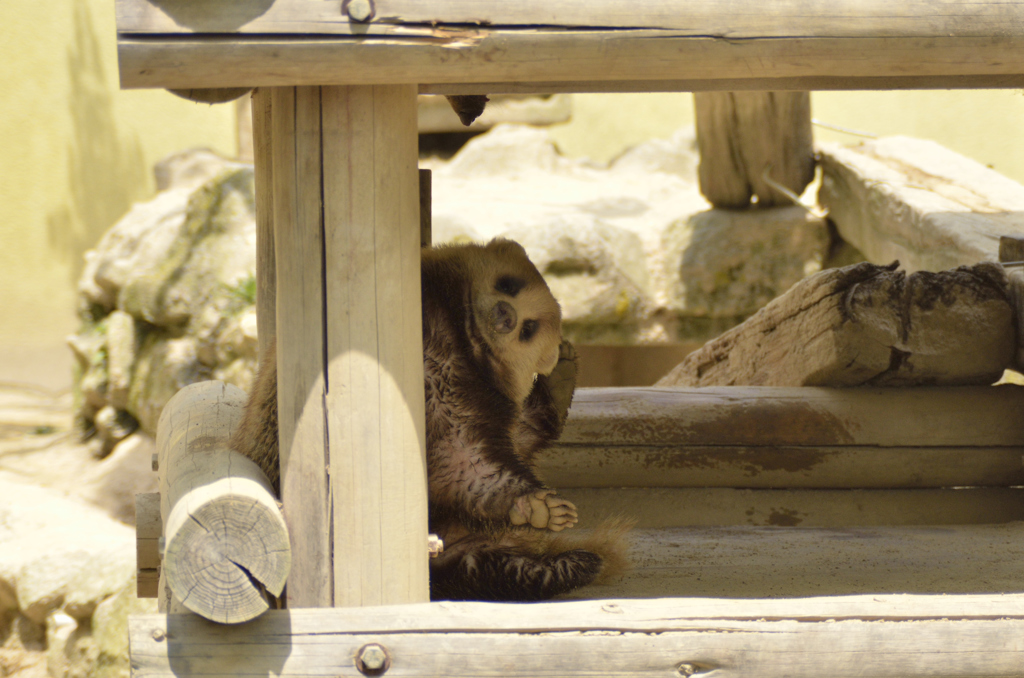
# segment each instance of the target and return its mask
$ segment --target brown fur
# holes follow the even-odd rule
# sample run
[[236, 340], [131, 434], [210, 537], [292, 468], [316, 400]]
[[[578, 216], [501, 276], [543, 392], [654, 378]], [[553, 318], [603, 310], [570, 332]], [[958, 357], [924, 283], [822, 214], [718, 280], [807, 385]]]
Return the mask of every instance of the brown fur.
[[[427, 424], [427, 462], [430, 529], [445, 541], [445, 552], [431, 563], [432, 598], [484, 600], [541, 600], [577, 588], [613, 571], [624, 558], [621, 537], [626, 528], [612, 525], [579, 545], [566, 538], [552, 540], [549, 533], [571, 527], [576, 521], [575, 507], [546, 488], [534, 472], [532, 457], [560, 435], [571, 400], [576, 378], [575, 351], [561, 339], [561, 312], [543, 279], [517, 243], [498, 239], [486, 245], [461, 245], [423, 249], [422, 258], [424, 378]], [[276, 356], [273, 347], [264, 355], [246, 413], [231, 445], [261, 466], [277, 490], [279, 483], [276, 396]]]

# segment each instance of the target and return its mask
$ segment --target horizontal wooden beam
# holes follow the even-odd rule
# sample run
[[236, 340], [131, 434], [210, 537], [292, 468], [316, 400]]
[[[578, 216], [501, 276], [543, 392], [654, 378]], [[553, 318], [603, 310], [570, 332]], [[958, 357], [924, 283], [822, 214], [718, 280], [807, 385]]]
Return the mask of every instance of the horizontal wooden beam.
[[606, 584], [581, 588], [566, 597], [579, 600], [598, 598], [651, 598], [677, 596], [723, 598], [791, 598], [889, 593], [938, 594], [991, 594], [1024, 590], [1019, 564], [1024, 558], [1024, 524], [983, 525], [847, 527], [838, 528], [722, 527], [635, 530], [628, 534], [631, 566], [624, 576]]
[[1018, 675], [1024, 663], [1024, 599], [1020, 596], [872, 596], [764, 601], [707, 599], [607, 600], [529, 605], [470, 603], [438, 603], [374, 608], [273, 611], [248, 624], [232, 627], [213, 624], [193, 616], [140, 615], [131, 617], [129, 625], [133, 674], [136, 678], [206, 676], [361, 676], [354, 663], [367, 643], [380, 643], [389, 655], [388, 676], [687, 676], [713, 671], [716, 678], [756, 675], [766, 678], [868, 677]]
[[626, 446], [800, 446], [967, 447], [1024, 445], [1024, 420], [1018, 414], [1024, 410], [1024, 387], [1010, 386], [883, 388], [768, 387], [638, 388], [580, 388], [577, 392], [559, 445]]
[[327, 36], [310, 33], [275, 35], [120, 32], [118, 38], [121, 87], [210, 88], [317, 84], [332, 85], [420, 83], [430, 93], [581, 91], [627, 91], [753, 89], [816, 89], [956, 87], [1020, 87], [1024, 79], [1024, 28], [1017, 34], [1000, 29], [982, 35], [817, 36], [794, 24], [788, 37], [711, 37], [678, 30], [640, 29], [467, 28], [452, 32], [418, 25], [377, 34], [373, 23], [356, 35]]

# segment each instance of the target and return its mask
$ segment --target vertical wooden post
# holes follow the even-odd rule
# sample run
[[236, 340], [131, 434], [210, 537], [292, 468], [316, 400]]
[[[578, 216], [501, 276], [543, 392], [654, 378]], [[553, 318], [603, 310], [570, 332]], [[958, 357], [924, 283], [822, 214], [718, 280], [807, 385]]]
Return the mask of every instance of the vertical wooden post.
[[426, 484], [420, 281], [420, 237], [416, 86], [385, 86], [276, 88], [272, 90], [273, 197], [277, 282], [277, 359], [283, 502], [292, 537], [293, 568], [286, 592], [289, 607], [384, 604], [428, 601]]
[[276, 279], [274, 241], [273, 183], [272, 174], [271, 89], [258, 87], [251, 96], [252, 148], [255, 178], [256, 220], [256, 244], [257, 250], [256, 279], [257, 330], [259, 346], [258, 356], [263, 356], [276, 334]]
[[328, 454], [324, 423], [324, 341], [323, 252], [321, 188], [320, 88], [314, 87], [272, 89], [273, 196], [277, 291], [277, 352], [279, 429], [282, 479], [281, 492], [292, 541], [294, 567], [288, 582], [286, 599], [289, 607], [326, 607], [332, 605], [331, 536], [327, 466]]
[[792, 204], [791, 199], [764, 180], [766, 168], [772, 181], [799, 195], [813, 178], [815, 165], [811, 124], [809, 92], [698, 92], [694, 94], [698, 146], [700, 155], [699, 180], [702, 193], [717, 208], [744, 208], [750, 205], [752, 196], [757, 196], [759, 207]]
[[327, 414], [334, 527], [334, 602], [335, 606], [391, 604], [428, 601], [426, 486], [420, 275], [420, 234], [416, 86], [323, 87], [324, 211], [326, 252], [327, 350]]

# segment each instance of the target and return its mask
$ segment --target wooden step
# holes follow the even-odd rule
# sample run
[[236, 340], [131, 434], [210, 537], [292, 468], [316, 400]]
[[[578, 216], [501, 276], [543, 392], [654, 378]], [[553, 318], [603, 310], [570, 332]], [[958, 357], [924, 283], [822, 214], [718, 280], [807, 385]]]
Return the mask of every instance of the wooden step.
[[945, 594], [995, 594], [1024, 592], [1024, 522], [999, 525], [847, 528], [833, 529], [762, 527], [685, 528], [636, 530], [629, 535], [633, 569], [617, 582], [583, 589], [565, 597], [576, 599], [690, 597], [739, 598], [784, 598], [878, 593]]
[[884, 488], [927, 488], [1024, 485], [1024, 388], [1008, 385], [993, 387], [895, 388], [811, 388], [747, 387], [578, 389], [560, 442], [537, 457], [540, 473], [553, 487]]

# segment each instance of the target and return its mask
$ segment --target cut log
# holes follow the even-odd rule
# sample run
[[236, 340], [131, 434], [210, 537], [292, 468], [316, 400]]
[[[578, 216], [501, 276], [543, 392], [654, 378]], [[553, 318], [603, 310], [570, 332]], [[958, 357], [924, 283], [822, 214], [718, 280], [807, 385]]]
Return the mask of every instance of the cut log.
[[765, 385], [785, 386], [946, 385], [994, 383], [1014, 363], [1016, 351], [1015, 317], [1004, 272], [999, 264], [985, 263], [938, 273], [918, 272], [908, 276], [893, 265], [885, 267], [864, 263], [822, 272], [804, 280], [743, 323], [691, 354], [656, 384], [660, 386]]
[[909, 271], [938, 271], [983, 261], [997, 261], [1001, 235], [1024, 236], [1024, 186], [932, 141], [900, 137], [873, 140], [853, 147], [822, 145], [820, 153], [823, 175], [819, 198], [843, 239], [858, 248], [871, 263], [884, 264], [897, 259]]
[[814, 177], [815, 166], [809, 92], [699, 92], [694, 94], [697, 139], [700, 158], [698, 174], [701, 192], [717, 208], [746, 208], [756, 195], [758, 207], [792, 204], [793, 199], [770, 184], [777, 183], [799, 196]]
[[184, 606], [206, 618], [223, 623], [249, 621], [269, 608], [268, 594], [280, 597], [292, 563], [287, 529], [268, 480], [255, 463], [227, 448], [228, 439], [240, 421], [247, 397], [240, 389], [217, 381], [194, 383], [178, 392], [165, 407], [158, 427], [157, 440], [160, 474], [161, 510], [165, 543], [162, 574], [168, 588]]

